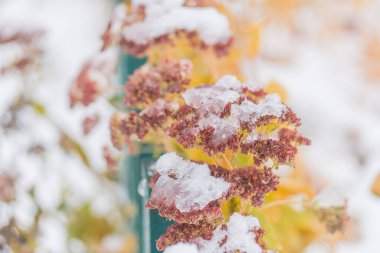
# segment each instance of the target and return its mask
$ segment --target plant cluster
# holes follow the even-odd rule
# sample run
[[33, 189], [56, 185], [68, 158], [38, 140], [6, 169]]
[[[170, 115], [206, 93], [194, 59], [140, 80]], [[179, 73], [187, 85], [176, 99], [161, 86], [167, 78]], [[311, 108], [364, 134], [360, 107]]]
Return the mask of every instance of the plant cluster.
[[[50, 35], [40, 29], [22, 28], [9, 25], [0, 28], [0, 92], [3, 98], [0, 119], [0, 252], [6, 253], [10, 252], [25, 253], [55, 251], [59, 247], [59, 252], [77, 252], [72, 245], [77, 245], [88, 252], [135, 252], [136, 242], [134, 236], [129, 236], [122, 222], [132, 216], [133, 209], [122, 201], [122, 190], [114, 180], [114, 170], [117, 166], [117, 158], [109, 147], [104, 147], [103, 153], [108, 169], [100, 171], [92, 164], [90, 156], [86, 151], [82, 142], [76, 140], [71, 133], [51, 112], [52, 103], [56, 104], [56, 97], [47, 101], [37, 95], [43, 90], [49, 89], [44, 83], [46, 67], [43, 56], [50, 54], [44, 44], [44, 39]], [[100, 119], [96, 113], [83, 121], [84, 134], [88, 134]], [[103, 242], [112, 237], [121, 237], [119, 248], [109, 251], [109, 246], [105, 246]], [[108, 199], [107, 214], [94, 213], [96, 200], [101, 202]], [[90, 195], [78, 187], [76, 180], [80, 174], [80, 184], [97, 188]], [[101, 60], [96, 66], [96, 72], [101, 68]]]
[[[269, 93], [255, 83], [240, 81], [236, 73], [219, 76], [209, 82], [200, 82], [202, 74], [197, 65], [199, 59], [206, 60], [199, 56], [199, 51], [219, 57], [228, 57], [234, 41], [226, 9], [213, 1], [186, 1], [182, 0], [160, 1], [133, 0], [130, 4], [119, 4], [102, 38], [104, 43], [100, 53], [83, 68], [70, 93], [74, 105], [78, 103], [88, 106], [105, 90], [99, 76], [109, 78], [108, 70], [117, 68], [113, 56], [101, 57], [119, 47], [127, 53], [139, 57], [148, 55], [148, 62], [129, 76], [122, 92], [117, 91], [114, 97], [119, 98], [118, 109], [110, 119], [111, 138], [114, 146], [119, 150], [133, 149], [140, 140], [162, 148], [168, 152], [159, 158], [155, 166], [155, 173], [148, 184], [152, 190], [146, 208], [157, 209], [161, 216], [175, 221], [157, 241], [157, 249], [171, 251], [178, 247], [191, 247], [197, 252], [269, 252], [264, 231], [259, 221], [265, 219], [253, 215], [267, 202], [267, 207], [288, 205], [283, 189], [277, 197], [274, 192], [282, 187], [277, 170], [280, 166], [294, 166], [299, 146], [311, 144], [309, 140], [299, 133], [300, 120], [276, 93]], [[343, 228], [346, 220], [345, 208], [335, 207], [323, 209], [309, 205], [310, 213], [305, 214], [315, 213], [319, 218], [328, 216], [327, 229], [332, 232]], [[175, 57], [162, 57], [159, 51], [163, 46], [182, 47], [184, 38], [188, 43], [181, 54], [174, 53]], [[97, 66], [99, 57], [105, 61]], [[275, 196], [266, 202], [267, 195]]]

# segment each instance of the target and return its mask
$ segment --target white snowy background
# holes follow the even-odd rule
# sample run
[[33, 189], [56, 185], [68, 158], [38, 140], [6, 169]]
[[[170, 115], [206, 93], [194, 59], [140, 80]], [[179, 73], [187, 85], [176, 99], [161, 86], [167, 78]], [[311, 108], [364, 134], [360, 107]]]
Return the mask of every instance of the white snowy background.
[[[312, 140], [312, 146], [302, 149], [302, 160], [313, 176], [316, 187], [326, 186], [340, 199], [348, 198], [350, 216], [358, 223], [359, 241], [339, 243], [335, 252], [344, 253], [356, 252], [373, 253], [380, 249], [380, 199], [371, 194], [370, 188], [376, 175], [380, 172], [380, 82], [368, 81], [361, 67], [362, 38], [357, 35], [344, 35], [323, 41], [316, 39], [294, 38], [275, 29], [265, 31], [262, 40], [263, 52], [291, 55], [291, 60], [284, 62], [274, 62], [263, 55], [248, 63], [255, 79], [264, 82], [276, 80], [287, 89], [290, 105], [303, 121], [302, 132]], [[80, 140], [89, 154], [93, 167], [99, 171], [105, 168], [100, 149], [108, 141], [107, 118], [112, 110], [105, 101], [100, 100], [89, 109], [79, 108], [75, 110], [69, 110], [68, 90], [82, 63], [100, 48], [100, 35], [106, 25], [112, 6], [112, 1], [98, 0], [0, 0], [0, 26], [37, 27], [46, 30], [44, 66], [40, 80], [31, 91], [31, 95], [46, 106], [49, 117], [74, 138]], [[0, 136], [0, 169], [17, 168], [23, 179], [17, 186], [24, 190], [31, 184], [37, 184], [36, 197], [40, 205], [53, 211], [59, 203], [63, 184], [76, 191], [72, 203], [88, 200], [94, 203], [93, 210], [104, 214], [115, 199], [98, 189], [95, 177], [85, 169], [77, 157], [59, 153], [55, 145], [58, 137], [56, 132], [46, 121], [25, 111], [22, 120], [33, 126], [24, 136]], [[42, 220], [42, 231], [38, 240], [41, 244], [39, 252], [67, 252], [65, 227], [57, 214]], [[0, 225], [13, 210], [18, 221], [27, 227], [31, 221], [28, 214], [36, 211], [34, 205], [20, 189], [17, 203], [10, 207], [0, 203]], [[0, 77], [0, 115], [4, 114], [21, 87], [17, 76]], [[13, 147], [26, 147], [29, 140], [37, 140], [49, 148], [44, 167], [38, 161], [18, 155], [19, 150]], [[80, 119], [94, 112], [102, 114], [101, 121], [88, 138], [83, 138]], [[366, 22], [380, 31], [380, 21], [375, 12], [380, 13], [379, 3], [374, 3]], [[299, 21], [318, 31], [318, 18], [307, 12]], [[328, 246], [316, 244], [309, 247], [307, 253], [328, 252]], [[357, 154], [364, 156], [364, 162], [359, 162]]]
[[[44, 105], [49, 120], [41, 117], [31, 110], [22, 111], [20, 117], [21, 124], [28, 128], [21, 131], [0, 134], [0, 172], [8, 171], [18, 178], [16, 185], [17, 190], [16, 201], [10, 205], [0, 202], [0, 228], [13, 213], [19, 225], [26, 228], [32, 224], [38, 206], [44, 209], [46, 214], [39, 223], [41, 229], [37, 239], [38, 247], [36, 252], [47, 253], [84, 252], [85, 248], [80, 241], [71, 240], [68, 245], [66, 221], [63, 215], [56, 211], [64, 194], [70, 196], [68, 205], [74, 208], [85, 202], [92, 203], [91, 207], [95, 215], [112, 217], [112, 211], [119, 200], [124, 198], [121, 188], [111, 184], [105, 187], [103, 182], [97, 174], [103, 172], [106, 167], [102, 154], [102, 147], [106, 144], [111, 145], [108, 130], [108, 120], [113, 108], [106, 102], [100, 99], [90, 108], [79, 107], [72, 111], [69, 106], [69, 89], [82, 64], [101, 47], [100, 36], [107, 24], [112, 8], [112, 1], [98, 0], [65, 0], [61, 1], [43, 0], [0, 0], [0, 27], [10, 27], [16, 29], [42, 29], [46, 33], [43, 39], [43, 45], [45, 52], [42, 62], [43, 66], [37, 75], [38, 81], [27, 84], [29, 96]], [[11, 74], [0, 78], [0, 115], [3, 116], [14, 99], [18, 97], [22, 88], [22, 80], [18, 74]], [[65, 154], [57, 145], [61, 136], [55, 125], [59, 126], [72, 138], [80, 142], [88, 156], [93, 171], [89, 170], [75, 154]], [[80, 122], [85, 117], [95, 113], [100, 114], [100, 122], [85, 139]], [[42, 144], [47, 149], [42, 159], [26, 154], [26, 150], [34, 143]], [[35, 204], [26, 191], [35, 185]], [[114, 245], [121, 238], [107, 238], [104, 243]], [[3, 50], [0, 54], [7, 56], [7, 52]]]

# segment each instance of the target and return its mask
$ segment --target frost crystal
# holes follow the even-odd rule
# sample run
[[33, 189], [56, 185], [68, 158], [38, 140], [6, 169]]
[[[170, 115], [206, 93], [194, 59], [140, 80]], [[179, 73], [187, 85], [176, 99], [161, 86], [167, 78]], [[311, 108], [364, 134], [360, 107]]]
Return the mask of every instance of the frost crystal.
[[227, 18], [220, 13], [214, 8], [197, 8], [184, 6], [185, 0], [135, 0], [131, 2], [135, 8], [142, 6], [144, 7], [145, 17], [143, 21], [134, 23], [126, 27], [123, 32], [123, 37], [128, 41], [130, 41], [136, 44], [149, 44], [149, 42], [160, 37], [180, 31], [193, 32], [197, 32], [203, 42], [208, 45], [225, 44], [231, 39], [231, 33], [229, 29]]
[[151, 201], [163, 201], [170, 205], [175, 205], [180, 212], [188, 212], [196, 210], [202, 210], [206, 205], [212, 201], [222, 197], [228, 190], [230, 184], [221, 179], [210, 176], [210, 170], [207, 164], [199, 164], [189, 161], [185, 161], [174, 153], [169, 153], [160, 157], [156, 164], [156, 169], [160, 176], [157, 181], [151, 195]]

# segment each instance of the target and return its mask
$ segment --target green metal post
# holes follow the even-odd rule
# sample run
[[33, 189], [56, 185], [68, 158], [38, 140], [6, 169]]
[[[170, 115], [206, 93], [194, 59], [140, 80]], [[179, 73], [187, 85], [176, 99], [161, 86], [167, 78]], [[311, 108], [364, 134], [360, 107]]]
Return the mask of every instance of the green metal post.
[[[139, 253], [158, 253], [155, 244], [160, 235], [164, 233], [171, 222], [161, 217], [156, 210], [149, 210], [144, 206], [148, 200], [150, 192], [148, 187], [148, 183], [151, 176], [149, 172], [152, 165], [154, 164], [155, 160], [152, 147], [148, 145], [141, 145], [139, 154], [131, 155], [127, 154], [124, 162], [122, 179], [125, 184], [129, 199], [137, 208], [137, 213], [131, 225], [132, 231], [138, 235], [139, 241]], [[127, 79], [129, 75], [133, 73], [136, 69], [146, 62], [146, 58], [139, 59], [129, 55], [124, 55], [121, 60], [119, 70], [121, 81], [124, 83]]]

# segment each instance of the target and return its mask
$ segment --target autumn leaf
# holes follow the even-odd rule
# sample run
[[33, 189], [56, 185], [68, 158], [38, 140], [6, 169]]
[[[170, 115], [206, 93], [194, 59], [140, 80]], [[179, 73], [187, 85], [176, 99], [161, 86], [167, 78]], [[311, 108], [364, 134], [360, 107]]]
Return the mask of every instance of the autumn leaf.
[[380, 197], [380, 173], [379, 173], [374, 181], [371, 189], [372, 193], [379, 197]]

